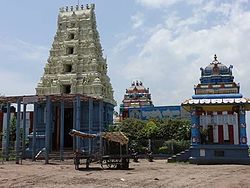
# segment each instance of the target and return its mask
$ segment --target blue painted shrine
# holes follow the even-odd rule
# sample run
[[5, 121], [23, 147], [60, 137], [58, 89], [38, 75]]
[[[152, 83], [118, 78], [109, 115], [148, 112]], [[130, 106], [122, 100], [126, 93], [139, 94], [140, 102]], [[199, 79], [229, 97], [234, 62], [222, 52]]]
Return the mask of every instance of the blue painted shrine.
[[200, 164], [250, 164], [248, 152], [246, 129], [246, 110], [249, 110], [250, 101], [243, 97], [239, 92], [240, 86], [234, 82], [234, 77], [232, 74], [232, 66], [227, 67], [218, 61], [215, 54], [214, 60], [205, 69], [201, 68], [201, 74], [200, 83], [194, 87], [195, 93], [191, 98], [182, 103], [183, 107], [190, 111], [191, 115], [191, 155], [189, 159], [191, 163]]

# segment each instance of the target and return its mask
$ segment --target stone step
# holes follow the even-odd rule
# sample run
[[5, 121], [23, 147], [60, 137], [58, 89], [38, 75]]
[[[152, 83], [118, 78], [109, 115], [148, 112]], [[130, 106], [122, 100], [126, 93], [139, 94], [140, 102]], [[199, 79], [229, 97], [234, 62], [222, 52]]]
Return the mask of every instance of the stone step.
[[176, 159], [171, 157], [170, 156], [167, 160], [168, 163], [172, 163], [176, 162]]
[[181, 152], [176, 154], [177, 155], [173, 155], [173, 156], [168, 158], [168, 161], [169, 163], [174, 162], [184, 162], [188, 161], [188, 160], [190, 156], [190, 150], [185, 150]]
[[[75, 156], [73, 151], [71, 150], [65, 150], [63, 153], [63, 158], [66, 159], [73, 159], [74, 157]], [[51, 151], [53, 152], [49, 153], [49, 159], [61, 160], [60, 159], [60, 151]], [[37, 158], [39, 160], [44, 160], [45, 158], [45, 154], [44, 152], [40, 154]]]

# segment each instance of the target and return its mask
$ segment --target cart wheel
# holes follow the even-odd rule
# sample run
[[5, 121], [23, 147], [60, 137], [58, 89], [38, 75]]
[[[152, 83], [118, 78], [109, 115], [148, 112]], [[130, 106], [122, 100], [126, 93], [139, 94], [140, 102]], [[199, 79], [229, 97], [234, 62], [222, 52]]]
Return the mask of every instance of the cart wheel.
[[111, 163], [110, 159], [106, 159], [106, 166], [109, 168], [111, 168]]
[[117, 162], [114, 158], [113, 160], [111, 159], [107, 159], [107, 160], [106, 164], [108, 168], [116, 168], [117, 166]]
[[125, 169], [129, 169], [129, 159], [127, 158], [123, 158], [122, 161], [122, 167], [120, 168]]
[[75, 170], [79, 170], [79, 165], [77, 163], [75, 166]]
[[105, 160], [100, 160], [100, 164], [102, 169], [104, 169]]
[[79, 168], [80, 160], [76, 158], [74, 159], [75, 169], [75, 170], [79, 170]]
[[90, 166], [91, 159], [87, 158], [89, 159], [86, 159], [86, 169], [89, 169], [89, 164]]

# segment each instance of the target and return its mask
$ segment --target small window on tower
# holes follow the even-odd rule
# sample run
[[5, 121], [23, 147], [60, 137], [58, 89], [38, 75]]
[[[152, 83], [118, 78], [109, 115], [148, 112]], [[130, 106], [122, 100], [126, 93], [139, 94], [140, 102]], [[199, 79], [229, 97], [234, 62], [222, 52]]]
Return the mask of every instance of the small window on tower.
[[68, 38], [70, 39], [68, 40], [73, 40], [75, 38], [75, 34], [74, 33], [70, 33]]
[[70, 94], [71, 92], [71, 85], [64, 85], [63, 88], [63, 93], [66, 94]]
[[72, 65], [68, 64], [67, 63], [64, 67], [64, 71], [67, 73], [73, 72], [72, 71]]
[[68, 47], [66, 53], [67, 51], [68, 56], [70, 54], [74, 54], [74, 47]]

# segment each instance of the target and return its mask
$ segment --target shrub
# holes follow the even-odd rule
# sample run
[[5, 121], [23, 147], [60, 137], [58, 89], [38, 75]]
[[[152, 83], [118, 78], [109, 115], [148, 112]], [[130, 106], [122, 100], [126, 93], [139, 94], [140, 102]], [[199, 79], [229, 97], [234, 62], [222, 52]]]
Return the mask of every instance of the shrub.
[[160, 147], [158, 152], [161, 154], [169, 154], [170, 152], [168, 147], [167, 146], [164, 146]]
[[163, 146], [167, 146], [169, 149], [168, 148], [169, 153], [176, 154], [184, 150], [188, 149], [190, 145], [190, 141], [188, 140], [177, 141], [175, 140], [169, 140], [165, 142], [164, 142]]

